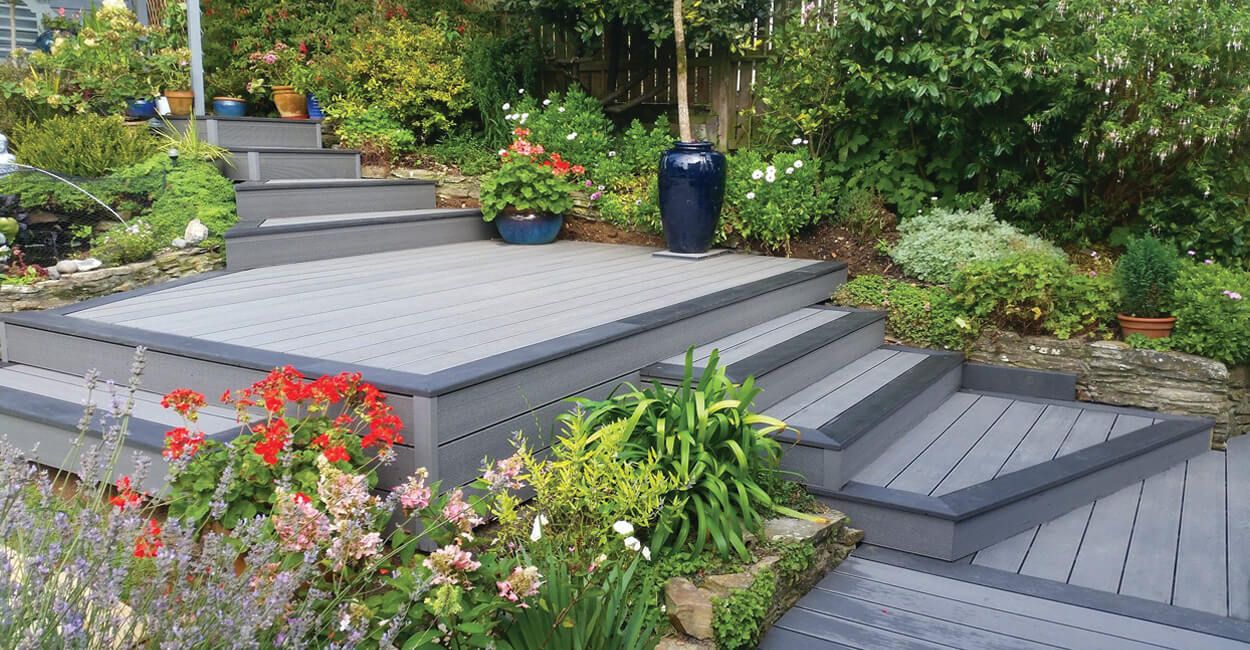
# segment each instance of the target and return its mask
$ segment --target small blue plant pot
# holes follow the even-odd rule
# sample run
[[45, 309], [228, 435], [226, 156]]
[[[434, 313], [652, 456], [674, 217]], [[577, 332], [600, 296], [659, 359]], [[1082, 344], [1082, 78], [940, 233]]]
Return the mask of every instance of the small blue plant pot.
[[309, 118], [315, 120], [324, 119], [325, 116], [323, 110], [315, 96], [310, 93], [307, 96], [307, 111]]
[[513, 244], [530, 245], [549, 244], [557, 238], [563, 224], [563, 215], [555, 215], [542, 213], [514, 214], [505, 212], [498, 215], [494, 220], [500, 235], [504, 241]]
[[150, 99], [132, 99], [127, 101], [127, 107], [124, 113], [129, 117], [143, 119], [148, 119], [156, 117], [158, 113], [155, 102]]
[[240, 99], [216, 97], [212, 102], [214, 115], [226, 117], [242, 117], [246, 115], [246, 102]]

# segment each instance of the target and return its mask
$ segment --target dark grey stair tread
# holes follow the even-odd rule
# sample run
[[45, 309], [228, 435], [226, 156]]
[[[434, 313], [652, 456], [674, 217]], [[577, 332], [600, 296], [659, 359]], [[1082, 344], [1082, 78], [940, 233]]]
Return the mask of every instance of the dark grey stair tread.
[[244, 153], [248, 152], [269, 153], [298, 154], [321, 155], [336, 155], [353, 156], [358, 155], [361, 151], [354, 149], [273, 146], [229, 145], [223, 148], [233, 153]]
[[236, 192], [261, 192], [269, 190], [310, 189], [370, 188], [372, 189], [390, 187], [415, 186], [425, 186], [436, 185], [435, 181], [418, 179], [274, 179], [262, 181], [249, 181], [237, 183], [234, 188]]
[[[302, 124], [317, 125], [323, 121], [320, 119], [309, 118], [305, 119], [294, 119], [252, 116], [228, 116], [209, 115], [196, 117], [195, 121], [200, 122], [213, 120], [227, 122], [242, 122], [290, 124]], [[190, 122], [188, 118], [183, 117], [181, 118], [170, 118], [169, 122]]]

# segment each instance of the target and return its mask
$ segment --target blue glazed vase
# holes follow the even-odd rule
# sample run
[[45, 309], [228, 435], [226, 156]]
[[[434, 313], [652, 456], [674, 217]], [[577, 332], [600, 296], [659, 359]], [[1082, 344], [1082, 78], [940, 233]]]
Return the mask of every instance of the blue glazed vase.
[[313, 94], [308, 93], [306, 102], [307, 112], [309, 119], [324, 119], [324, 113], [317, 99]]
[[45, 53], [50, 53], [52, 46], [55, 41], [57, 34], [56, 30], [45, 30], [37, 36], [32, 45], [37, 49]]
[[724, 197], [726, 168], [725, 156], [714, 149], [711, 143], [701, 142], [675, 142], [673, 148], [661, 154], [658, 183], [659, 191], [659, 204], [665, 237], [669, 250], [676, 253], [704, 253], [710, 247], [716, 231]]
[[509, 243], [527, 245], [548, 244], [554, 241], [558, 235], [563, 224], [563, 215], [558, 214], [536, 213], [517, 214], [510, 211], [504, 211], [497, 215], [494, 220], [499, 233], [503, 240]]
[[214, 97], [212, 103], [214, 115], [228, 117], [242, 117], [246, 115], [246, 102], [240, 99], [234, 98]]
[[125, 110], [125, 114], [130, 117], [135, 118], [149, 119], [157, 116], [157, 109], [154, 101], [150, 99], [132, 99], [127, 101], [127, 106]]

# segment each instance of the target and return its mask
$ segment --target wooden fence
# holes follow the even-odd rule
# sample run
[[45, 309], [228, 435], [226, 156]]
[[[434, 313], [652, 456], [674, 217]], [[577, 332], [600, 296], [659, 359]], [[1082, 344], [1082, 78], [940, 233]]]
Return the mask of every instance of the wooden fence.
[[[591, 43], [585, 43], [577, 33], [545, 25], [537, 30], [536, 39], [544, 59], [539, 79], [543, 92], [565, 89], [576, 82], [602, 102], [609, 113], [621, 113], [637, 109], [664, 110], [676, 104], [674, 47], [656, 47], [641, 29], [607, 28], [601, 39]], [[750, 143], [753, 130], [753, 115], [758, 107], [754, 84], [766, 71], [765, 64], [775, 23], [790, 15], [798, 5], [797, 0], [775, 0], [768, 14], [751, 25], [759, 48], [749, 52], [735, 52], [726, 47], [711, 47], [692, 53], [689, 62], [689, 95], [697, 136], [713, 142], [723, 149], [734, 149]]]

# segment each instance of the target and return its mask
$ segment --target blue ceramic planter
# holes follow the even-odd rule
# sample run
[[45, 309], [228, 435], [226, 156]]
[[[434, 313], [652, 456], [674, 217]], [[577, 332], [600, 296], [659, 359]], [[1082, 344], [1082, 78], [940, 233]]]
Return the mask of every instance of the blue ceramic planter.
[[521, 214], [515, 214], [504, 212], [495, 217], [494, 222], [502, 238], [508, 243], [527, 245], [547, 244], [553, 242], [558, 235], [563, 223], [563, 215], [554, 215], [541, 213]]
[[223, 98], [217, 97], [212, 100], [213, 111], [215, 115], [226, 117], [242, 117], [246, 115], [246, 104], [243, 100], [231, 98]]
[[55, 30], [46, 30], [38, 35], [32, 45], [37, 49], [45, 53], [50, 53], [53, 44], [57, 35]]
[[324, 119], [324, 113], [316, 97], [311, 93], [307, 95], [306, 105], [307, 107], [307, 112], [309, 119]]
[[155, 102], [150, 99], [132, 99], [127, 101], [126, 115], [133, 118], [151, 119], [157, 116], [157, 110]]
[[724, 198], [726, 166], [725, 156], [714, 149], [710, 142], [675, 142], [673, 148], [661, 154], [659, 173], [659, 204], [665, 237], [669, 250], [676, 253], [702, 253], [708, 250], [715, 234]]

